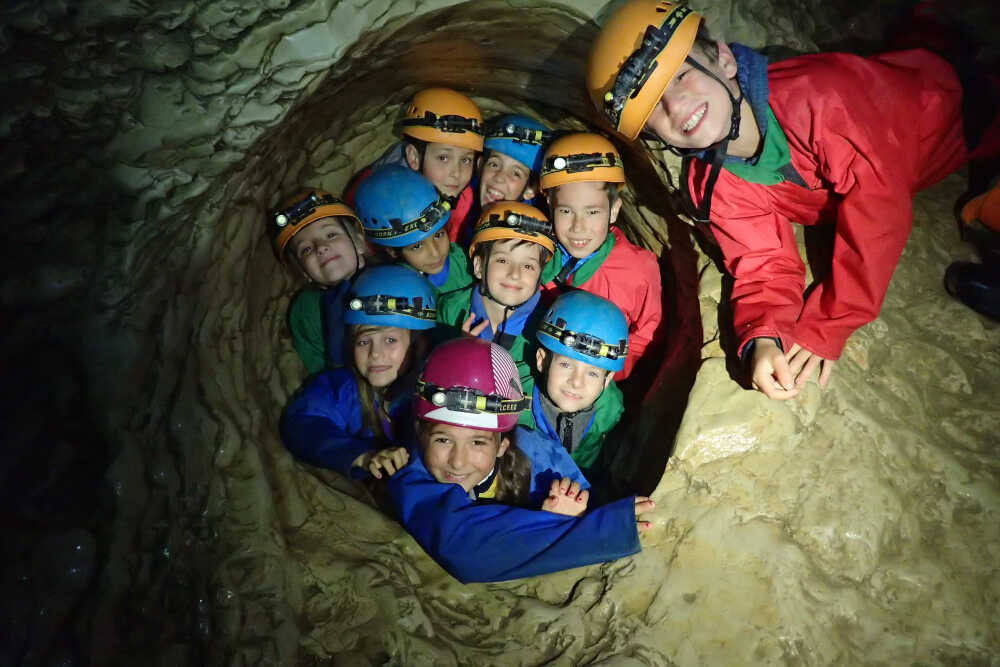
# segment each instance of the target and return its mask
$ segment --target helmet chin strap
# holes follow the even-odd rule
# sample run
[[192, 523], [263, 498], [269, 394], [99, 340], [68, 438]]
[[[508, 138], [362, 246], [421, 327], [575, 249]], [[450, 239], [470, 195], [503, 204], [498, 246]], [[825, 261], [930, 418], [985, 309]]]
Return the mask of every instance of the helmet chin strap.
[[730, 100], [732, 109], [730, 131], [722, 140], [702, 149], [680, 149], [667, 144], [667, 149], [680, 157], [688, 158], [701, 151], [711, 151], [712, 155], [711, 166], [701, 206], [694, 210], [694, 218], [699, 222], [709, 222], [709, 216], [713, 191], [727, 153], [729, 143], [739, 137], [741, 120], [741, 106], [745, 96], [738, 82], [739, 97], [734, 96], [728, 85], [714, 73], [689, 55], [685, 58], [685, 62], [717, 82], [726, 92]]
[[494, 333], [494, 343], [502, 337], [506, 323], [511, 313], [529, 300], [531, 296], [520, 303], [513, 305], [507, 305], [495, 298], [491, 293], [488, 286], [489, 258], [493, 248], [487, 250], [484, 260], [483, 273], [484, 277], [478, 288], [481, 295], [503, 308], [503, 317], [500, 325]]

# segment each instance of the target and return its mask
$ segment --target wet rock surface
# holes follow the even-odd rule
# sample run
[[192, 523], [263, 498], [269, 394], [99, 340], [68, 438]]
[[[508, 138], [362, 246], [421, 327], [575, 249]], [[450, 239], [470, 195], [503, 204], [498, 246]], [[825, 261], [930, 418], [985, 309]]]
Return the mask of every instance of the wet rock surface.
[[[312, 2], [12, 3], [0, 10], [2, 72], [9, 102], [0, 115], [7, 276], [0, 282], [7, 435], [2, 471], [12, 544], [3, 565], [3, 664], [677, 664], [993, 664], [1000, 649], [996, 563], [1000, 561], [999, 330], [945, 295], [940, 278], [950, 260], [973, 257], [954, 232], [950, 208], [964, 183], [957, 175], [917, 197], [915, 229], [878, 320], [852, 337], [829, 390], [811, 384], [797, 401], [780, 404], [738, 387], [726, 365], [725, 279], [674, 215], [660, 177], [639, 148], [626, 155], [632, 189], [626, 196], [627, 233], [662, 254], [674, 294], [675, 343], [618, 460], [622, 474], [656, 498], [655, 525], [638, 557], [506, 584], [462, 586], [449, 577], [361, 490], [334, 475], [294, 463], [276, 437], [279, 412], [304, 377], [283, 320], [295, 284], [273, 259], [265, 234], [263, 213], [301, 182], [336, 191], [390, 143], [399, 106], [421, 86], [451, 85], [471, 92], [487, 111], [523, 111], [568, 128], [593, 119], [581, 85], [582, 62], [605, 3], [316, 1]], [[729, 39], [806, 51], [854, 38], [875, 41], [899, 3], [752, 2], [695, 3]]]

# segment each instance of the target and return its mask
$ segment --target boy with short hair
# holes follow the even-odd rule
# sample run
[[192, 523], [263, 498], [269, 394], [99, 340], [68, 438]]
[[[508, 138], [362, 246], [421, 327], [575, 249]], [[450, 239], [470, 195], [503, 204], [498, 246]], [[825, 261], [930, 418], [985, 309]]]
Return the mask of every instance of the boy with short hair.
[[464, 94], [445, 88], [429, 88], [416, 93], [407, 107], [400, 130], [403, 137], [370, 166], [354, 177], [345, 192], [345, 200], [352, 204], [359, 185], [377, 168], [390, 165], [405, 166], [425, 176], [443, 196], [451, 197], [453, 225], [459, 225], [471, 215], [474, 203], [474, 193], [470, 185], [479, 154], [483, 151], [483, 118], [478, 106]]
[[615, 374], [616, 381], [625, 379], [650, 345], [659, 341], [662, 312], [660, 270], [654, 254], [631, 243], [615, 224], [621, 208], [620, 190], [625, 182], [622, 161], [613, 144], [602, 136], [590, 132], [565, 135], [551, 143], [545, 154], [540, 184], [549, 204], [559, 250], [546, 271], [543, 290], [552, 297], [569, 288], [579, 288], [612, 301], [623, 311], [629, 326], [630, 352], [622, 370]]
[[465, 252], [461, 247], [448, 241], [445, 227], [452, 213], [450, 198], [438, 192], [424, 176], [405, 167], [391, 165], [376, 169], [358, 188], [356, 194], [358, 215], [364, 228], [366, 237], [373, 243], [383, 248], [391, 258], [422, 273], [432, 285], [435, 296], [466, 287], [474, 282]]
[[541, 375], [533, 390], [532, 411], [537, 430], [546, 436], [561, 442], [592, 483], [604, 472], [589, 473], [598, 461], [606, 435], [619, 421], [624, 410], [622, 394], [613, 380], [614, 373], [623, 370], [628, 353], [628, 325], [624, 315], [614, 303], [583, 290], [573, 290], [559, 296], [543, 317], [537, 329], [537, 338], [540, 344], [536, 356], [537, 369]]
[[[550, 258], [554, 249], [550, 223], [541, 211], [526, 204], [515, 202], [497, 202], [486, 208], [481, 214], [470, 248], [477, 284], [442, 296], [438, 309], [439, 321], [465, 333], [497, 343], [509, 351], [518, 367], [519, 375], [527, 393], [534, 385], [531, 368], [535, 355], [535, 342], [525, 333], [534, 331], [542, 311], [539, 307], [539, 286], [543, 268]], [[531, 425], [530, 410], [522, 414], [523, 423]]]
[[[735, 281], [731, 299], [739, 356], [749, 361], [753, 385], [772, 399], [790, 399], [818, 369], [820, 386], [825, 386], [850, 334], [876, 317], [912, 224], [912, 194], [956, 170], [970, 156], [963, 135], [962, 88], [950, 64], [921, 48], [865, 58], [836, 53], [799, 56], [768, 65], [765, 58], [747, 47], [714, 41], [702, 29], [702, 17], [684, 5], [650, 0], [628, 0], [608, 21], [592, 47], [587, 82], [595, 105], [615, 130], [632, 141], [644, 130], [687, 158], [685, 182], [700, 221], [709, 223]], [[836, 222], [832, 269], [805, 298], [805, 273], [790, 221], [802, 223]]]
[[283, 265], [293, 264], [309, 284], [296, 294], [289, 307], [288, 320], [296, 349], [310, 376], [327, 368], [344, 366], [343, 323], [343, 302], [353, 278], [365, 265], [365, 244], [359, 228], [361, 223], [352, 209], [330, 193], [310, 188], [286, 200], [280, 209], [273, 213], [269, 224], [274, 252]]

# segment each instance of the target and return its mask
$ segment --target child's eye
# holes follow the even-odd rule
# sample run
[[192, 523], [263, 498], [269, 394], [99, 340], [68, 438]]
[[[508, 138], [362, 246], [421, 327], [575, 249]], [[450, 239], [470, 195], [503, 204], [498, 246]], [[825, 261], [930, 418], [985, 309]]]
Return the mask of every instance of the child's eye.
[[472, 158], [468, 157], [466, 157], [462, 159], [463, 164], [471, 164], [472, 162]]
[[421, 249], [422, 245], [422, 243], [417, 243], [410, 246], [409, 250], [412, 251], [417, 251]]
[[500, 168], [500, 164], [498, 160], [494, 159], [492, 159], [488, 162], [488, 166], [492, 169], [498, 170]]
[[524, 176], [523, 172], [519, 170], [515, 170], [513, 173], [514, 178], [518, 179], [519, 180], [523, 178], [524, 178]]
[[330, 240], [337, 238], [339, 235], [339, 233], [335, 231], [329, 231], [327, 235], [327, 239], [332, 239]]
[[445, 162], [448, 160], [448, 156], [444, 155], [439, 155], [438, 158], [440, 161]]
[[368, 339], [360, 339], [355, 342], [356, 347], [362, 347], [366, 346], [370, 344], [370, 340]]
[[449, 442], [448, 438], [447, 438], [443, 436], [437, 436], [433, 438], [432, 439], [432, 444], [446, 444]]
[[591, 377], [593, 378], [597, 378], [601, 375], [597, 372], [595, 371], [591, 371], [587, 374]]
[[533, 264], [529, 263], [523, 266], [523, 267], [526, 271], [533, 272], [537, 271], [537, 266]]
[[597, 215], [603, 212], [599, 209], [591, 209], [587, 211], [588, 215]]
[[304, 257], [313, 251], [311, 246], [303, 246], [299, 251], [299, 255], [300, 257]]
[[440, 240], [444, 236], [444, 232], [440, 230], [439, 231], [435, 233], [433, 238], [436, 239]]
[[398, 340], [393, 337], [386, 337], [385, 339], [385, 343], [391, 345], [396, 343], [397, 341]]

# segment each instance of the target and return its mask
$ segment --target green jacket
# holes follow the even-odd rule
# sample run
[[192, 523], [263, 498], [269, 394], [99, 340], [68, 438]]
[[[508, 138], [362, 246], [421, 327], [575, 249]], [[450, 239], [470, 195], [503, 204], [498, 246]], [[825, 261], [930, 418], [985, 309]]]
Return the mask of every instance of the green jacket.
[[[575, 449], [571, 452], [571, 456], [580, 468], [585, 472], [593, 467], [597, 462], [607, 434], [617, 425], [624, 411], [623, 394], [614, 381], [599, 395], [594, 405], [594, 413], [585, 433]], [[557, 442], [561, 442], [561, 437], [556, 431], [555, 425], [549, 422], [541, 403], [540, 390], [536, 384], [532, 405], [534, 428]]]
[[[504, 346], [510, 353], [517, 366], [523, 390], [526, 395], [531, 395], [534, 385], [533, 369], [538, 345], [534, 335], [540, 318], [545, 314], [538, 298], [534, 298], [519, 308], [510, 316], [511, 320], [523, 323], [519, 333], [512, 336]], [[478, 288], [475, 285], [442, 295], [438, 304], [438, 322], [447, 325], [450, 330], [446, 336], [452, 338], [460, 336], [462, 324], [473, 309], [473, 293]], [[519, 423], [534, 429], [534, 420], [529, 409], [521, 413]], [[488, 327], [479, 337], [492, 341], [492, 330]]]
[[427, 276], [434, 290], [435, 298], [447, 293], [467, 287], [474, 283], [475, 279], [472, 273], [470, 261], [466, 250], [456, 243], [451, 243], [448, 258], [448, 274], [444, 283], [439, 287], [434, 285], [433, 281]]
[[288, 311], [288, 323], [292, 334], [294, 346], [310, 375], [326, 369], [326, 357], [324, 336], [322, 323], [321, 304], [323, 291], [316, 287], [310, 286], [299, 291], [293, 298]]

